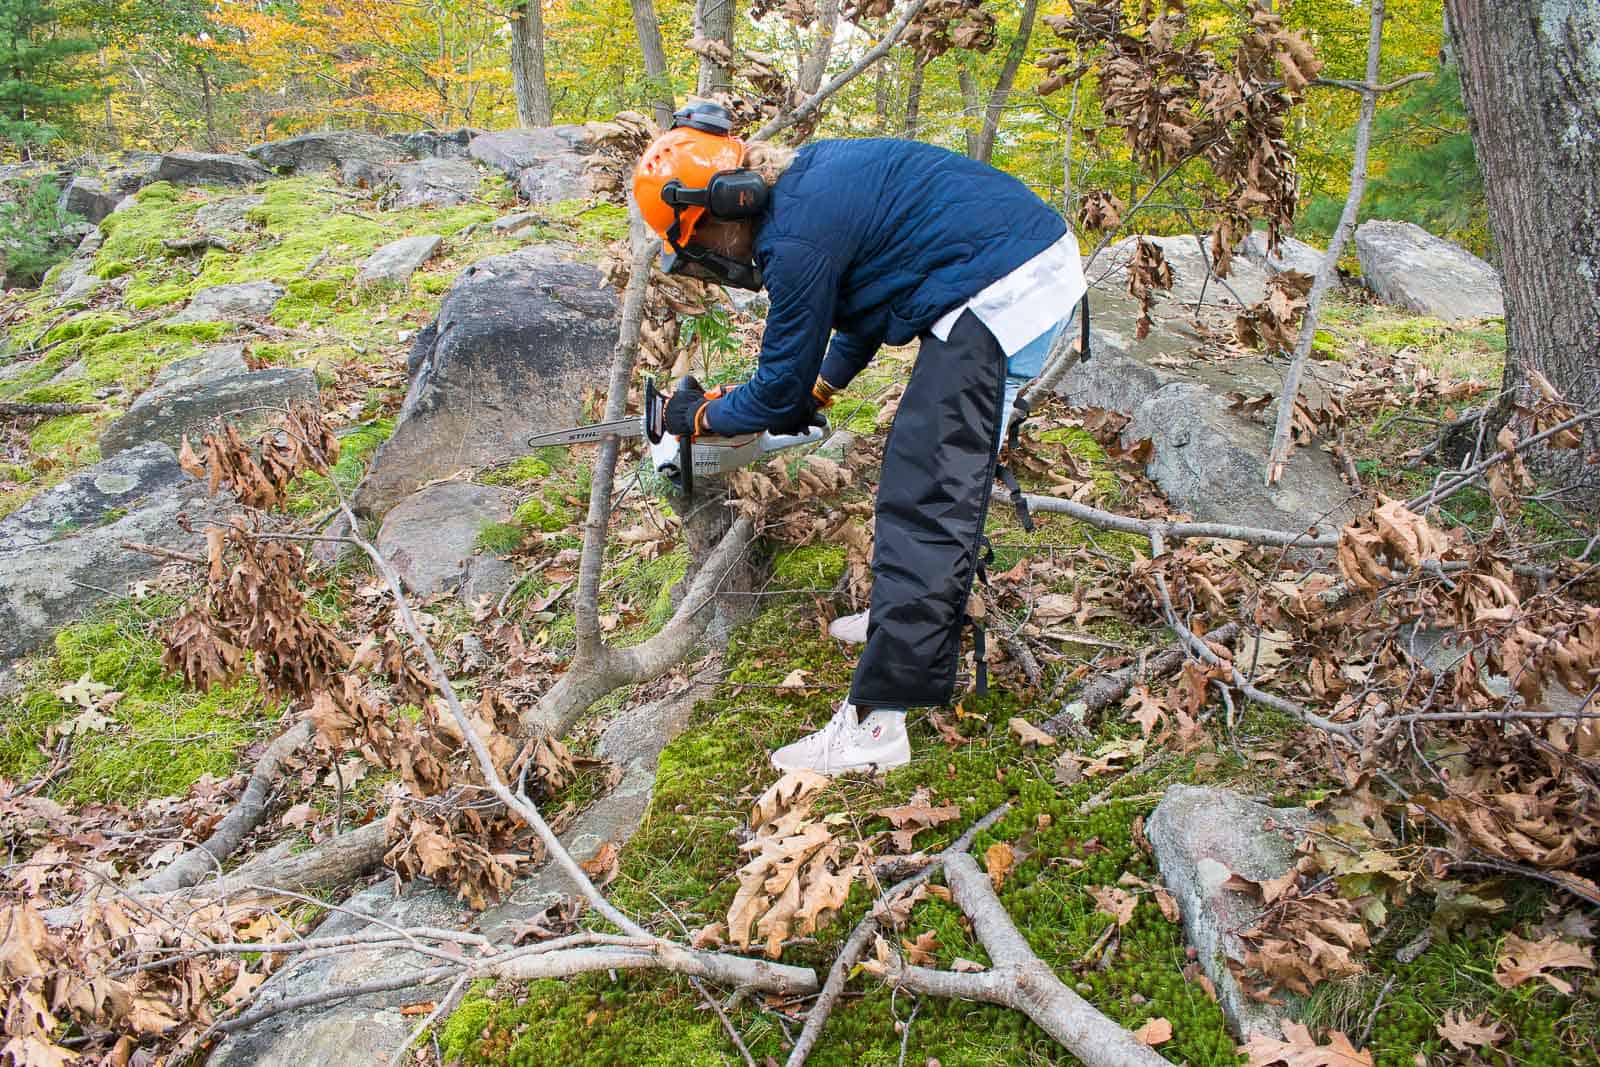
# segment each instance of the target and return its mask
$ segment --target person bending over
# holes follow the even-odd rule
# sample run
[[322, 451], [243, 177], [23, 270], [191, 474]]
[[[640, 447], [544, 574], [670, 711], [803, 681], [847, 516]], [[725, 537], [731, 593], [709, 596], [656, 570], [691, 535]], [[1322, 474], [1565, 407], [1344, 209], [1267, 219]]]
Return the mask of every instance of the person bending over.
[[948, 704], [956, 684], [962, 634], [1000, 447], [1015, 396], [1041, 369], [1044, 357], [1086, 290], [1076, 242], [1062, 218], [1014, 177], [938, 147], [896, 139], [820, 140], [795, 150], [735, 139], [726, 111], [702, 102], [679, 111], [674, 126], [646, 148], [635, 169], [634, 195], [641, 214], [665, 243], [663, 269], [768, 293], [770, 306], [757, 370], [748, 382], [709, 395], [693, 378], [682, 379], [666, 406], [666, 430], [675, 434], [730, 436], [761, 431], [792, 432], [809, 424], [870, 362], [881, 345], [921, 344], [886, 443], [878, 493], [869, 611], [835, 622], [835, 635], [865, 640], [848, 696], [825, 728], [772, 753], [775, 767], [826, 773], [892, 768], [910, 761], [905, 709]]

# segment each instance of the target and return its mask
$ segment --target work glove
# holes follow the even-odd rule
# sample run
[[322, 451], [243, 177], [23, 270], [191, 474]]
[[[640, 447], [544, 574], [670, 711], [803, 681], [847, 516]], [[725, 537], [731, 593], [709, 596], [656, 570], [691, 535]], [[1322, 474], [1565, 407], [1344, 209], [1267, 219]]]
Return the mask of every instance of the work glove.
[[693, 435], [703, 432], [702, 414], [708, 400], [705, 390], [694, 376], [684, 376], [678, 383], [665, 408], [664, 425], [667, 432], [676, 436]]

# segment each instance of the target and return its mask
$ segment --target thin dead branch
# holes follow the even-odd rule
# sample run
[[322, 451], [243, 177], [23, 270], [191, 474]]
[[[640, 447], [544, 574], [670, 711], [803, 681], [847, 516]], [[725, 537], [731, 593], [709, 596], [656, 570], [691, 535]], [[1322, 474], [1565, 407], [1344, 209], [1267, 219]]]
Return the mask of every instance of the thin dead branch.
[[[1199, 538], [1240, 541], [1259, 545], [1307, 549], [1334, 548], [1339, 543], [1337, 530], [1324, 533], [1281, 531], [1233, 524], [1180, 522], [1140, 519], [1109, 512], [1065, 498], [1024, 494], [1030, 511], [1063, 514], [1101, 529], [1181, 540]], [[994, 495], [995, 501], [1009, 503], [1010, 496], [998, 488]]]
[[1349, 191], [1339, 222], [1325, 252], [1302, 314], [1299, 334], [1280, 397], [1275, 427], [1267, 458], [1266, 485], [1276, 485], [1288, 460], [1295, 407], [1305, 366], [1309, 359], [1316, 331], [1320, 302], [1337, 278], [1337, 264], [1354, 226], [1367, 180], [1367, 160], [1379, 86], [1378, 76], [1385, 8], [1385, 0], [1373, 0], [1371, 7], [1365, 83], [1360, 90], [1362, 97], [1356, 136]]

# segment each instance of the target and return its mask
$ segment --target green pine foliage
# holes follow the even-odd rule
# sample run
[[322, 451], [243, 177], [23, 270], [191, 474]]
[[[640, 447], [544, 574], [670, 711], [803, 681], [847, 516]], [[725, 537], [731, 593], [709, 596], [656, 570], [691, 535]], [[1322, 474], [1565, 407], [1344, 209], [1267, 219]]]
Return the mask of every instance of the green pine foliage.
[[[1371, 174], [1359, 217], [1411, 221], [1480, 255], [1488, 254], [1490, 243], [1482, 178], [1477, 165], [1462, 96], [1458, 69], [1452, 64], [1441, 68], [1436, 77], [1407, 86], [1403, 100], [1395, 106], [1380, 110], [1374, 121], [1373, 140], [1383, 162]], [[1318, 197], [1304, 208], [1301, 231], [1331, 233], [1342, 209], [1342, 198]]]
[[73, 245], [65, 236], [68, 227], [82, 218], [61, 209], [59, 188], [53, 180], [46, 178], [29, 187], [20, 188], [15, 202], [0, 203], [0, 274], [9, 286], [35, 287], [52, 265], [70, 256]]
[[62, 34], [59, 24], [60, 13], [45, 0], [0, 0], [0, 144], [12, 145], [26, 158], [31, 148], [58, 139], [70, 122], [73, 111], [95, 97], [97, 91], [87, 80], [86, 72], [74, 60], [98, 47], [92, 39]]

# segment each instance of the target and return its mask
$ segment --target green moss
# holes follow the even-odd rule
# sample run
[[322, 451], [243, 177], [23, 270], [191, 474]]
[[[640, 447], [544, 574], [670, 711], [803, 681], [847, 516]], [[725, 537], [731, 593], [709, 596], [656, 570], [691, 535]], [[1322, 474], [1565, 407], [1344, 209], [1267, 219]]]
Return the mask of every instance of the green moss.
[[186, 301], [193, 295], [194, 286], [183, 284], [171, 284], [143, 288], [131, 287], [124, 301], [125, 305], [136, 310], [140, 310], [170, 305]]
[[269, 717], [254, 683], [248, 680], [203, 694], [190, 691], [163, 669], [156, 627], [179, 607], [176, 598], [158, 598], [139, 603], [126, 600], [112, 601], [85, 620], [58, 633], [53, 653], [42, 657], [28, 686], [0, 716], [0, 775], [26, 781], [49, 763], [47, 739], [51, 726], [60, 726], [83, 711], [54, 695], [58, 688], [85, 675], [124, 694], [108, 712], [113, 721], [106, 729], [75, 735], [67, 772], [50, 785], [50, 794], [61, 801], [138, 803], [152, 797], [183, 794], [203, 774], [225, 777], [234, 771], [237, 751], [260, 735]]
[[[371, 456], [393, 431], [393, 420], [380, 419], [356, 427], [340, 436], [340, 455], [332, 470], [333, 477], [346, 496], [351, 495], [364, 476]], [[314, 514], [335, 507], [338, 501], [338, 494], [324, 475], [308, 473], [301, 476], [291, 485], [285, 509], [296, 515]]]
[[480, 526], [475, 542], [475, 550], [495, 554], [506, 554], [514, 551], [521, 546], [527, 536], [524, 528], [514, 523], [489, 522]]
[[522, 457], [505, 466], [485, 473], [480, 480], [486, 484], [497, 485], [523, 485], [540, 483], [551, 476], [552, 464], [536, 455]]
[[645, 624], [632, 628], [621, 643], [629, 644], [646, 639], [670, 618], [673, 610], [672, 595], [675, 588], [688, 571], [687, 551], [681, 548], [644, 562], [632, 556], [612, 568], [613, 580], [617, 580], [620, 598], [638, 607], [644, 607]]
[[93, 338], [125, 325], [131, 321], [127, 316], [108, 312], [84, 312], [70, 318], [49, 330], [41, 339], [43, 344], [54, 344], [80, 338]]
[[550, 532], [559, 531], [575, 520], [574, 512], [563, 505], [552, 504], [541, 497], [534, 497], [519, 505], [513, 516], [515, 522], [524, 527]]
[[[641, 828], [625, 849], [613, 897], [634, 915], [658, 917], [663, 933], [675, 930], [660, 909], [665, 900], [691, 928], [723, 917], [737, 886], [732, 875], [742, 861], [736, 832], [745, 822], [750, 798], [777, 777], [767, 763], [768, 751], [825, 722], [849, 681], [851, 666], [837, 643], [819, 636], [801, 597], [736, 630], [726, 655], [728, 682], [694, 710], [689, 727], [662, 752], [652, 804]], [[917, 847], [934, 851], [1003, 799], [1013, 798], [1014, 811], [974, 845], [978, 855], [994, 841], [1008, 841], [1028, 854], [1001, 890], [1001, 899], [1040, 956], [1069, 981], [1080, 973], [1077, 962], [1109, 923], [1084, 890], [1115, 883], [1124, 871], [1153, 879], [1152, 864], [1135, 843], [1132, 822], [1153, 805], [1144, 794], [1192, 768], [1178, 760], [1167, 771], [1117, 783], [1113, 796], [1136, 795], [1084, 815], [1081, 804], [1105, 779], [1060, 790], [1049, 782], [1049, 757], [1021, 749], [1005, 725], [1013, 713], [1040, 719], [1046, 713], [999, 692], [984, 698], [965, 697], [955, 723], [969, 743], [946, 748], [920, 713], [912, 714], [913, 761], [879, 783], [865, 778], [838, 778], [818, 803], [819, 812], [853, 812], [853, 827], [868, 835], [888, 824], [870, 813], [927, 786], [936, 802], [959, 804], [961, 818], [917, 837]], [[636, 974], [613, 981], [604, 975], [476, 994], [466, 1015], [446, 1028], [447, 1056], [468, 1064], [724, 1063], [730, 1055], [725, 1035], [706, 1016], [693, 989], [672, 978]], [[1172, 1021], [1177, 1035], [1162, 1051], [1172, 1060], [1200, 1065], [1237, 1064], [1219, 1009], [1181, 973], [1187, 961], [1180, 931], [1148, 899], [1140, 903], [1107, 970], [1083, 969], [1089, 999], [1127, 1026], [1160, 1015]], [[1004, 1009], [928, 998], [921, 1005], [906, 1061], [972, 1065], [1067, 1061], [1057, 1045], [1022, 1016]], [[858, 976], [850, 987], [861, 994], [840, 1001], [811, 1063], [893, 1066], [901, 1055], [887, 990], [869, 977]], [[931, 928], [941, 941], [939, 963], [985, 958], [952, 906], [931, 899], [918, 907], [909, 936]], [[788, 946], [783, 961], [824, 970], [870, 902], [867, 888], [858, 884], [843, 912], [810, 942]], [[785, 1056], [781, 1030], [759, 1002], [746, 1001], [732, 1019], [757, 1058]], [[815, 690], [793, 691], [771, 688], [797, 665], [806, 667]]]
[[61, 416], [46, 420], [37, 426], [30, 437], [30, 448], [35, 456], [60, 464], [76, 466], [93, 462], [99, 458], [99, 448], [95, 438], [96, 417], [88, 414]]
[[778, 588], [800, 589], [805, 588], [831, 588], [845, 572], [846, 552], [841, 546], [819, 544], [778, 551], [773, 558], [773, 585]]

